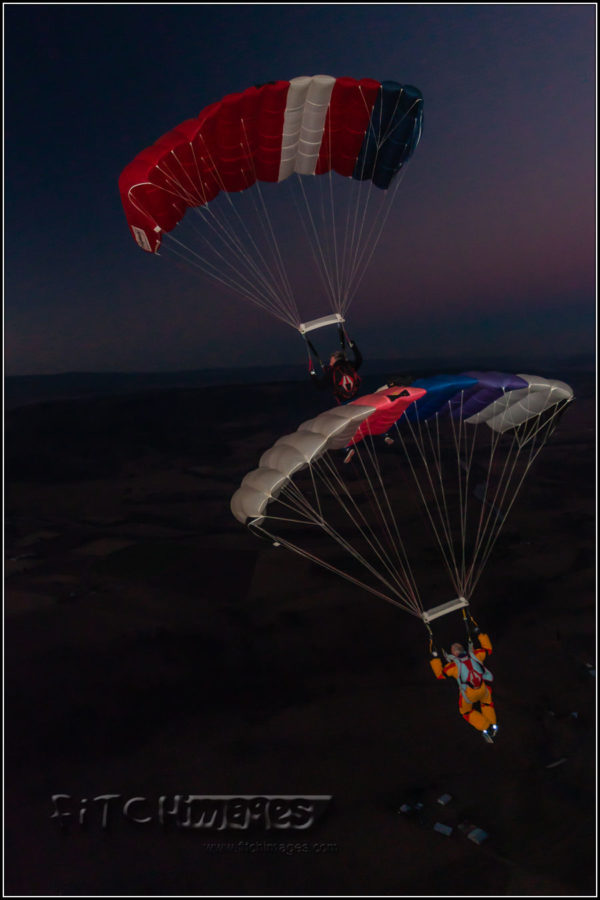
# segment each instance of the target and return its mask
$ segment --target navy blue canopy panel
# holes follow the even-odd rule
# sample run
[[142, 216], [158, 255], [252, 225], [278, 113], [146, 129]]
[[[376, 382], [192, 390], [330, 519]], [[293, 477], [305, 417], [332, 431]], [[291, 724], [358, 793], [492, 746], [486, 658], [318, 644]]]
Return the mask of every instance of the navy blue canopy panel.
[[401, 85], [394, 81], [383, 81], [372, 111], [370, 123], [354, 169], [353, 178], [360, 180], [372, 179], [374, 185], [385, 190], [388, 187], [394, 176], [411, 156], [419, 141], [422, 129], [423, 109], [423, 98], [419, 89], [410, 85]]
[[412, 382], [411, 387], [426, 389], [427, 393], [412, 404], [404, 413], [403, 420], [412, 423], [418, 421], [425, 421], [437, 413], [450, 411], [446, 405], [461, 393], [477, 387], [478, 383], [476, 378], [463, 374], [455, 374], [451, 375], [442, 374], [433, 376], [416, 379]]

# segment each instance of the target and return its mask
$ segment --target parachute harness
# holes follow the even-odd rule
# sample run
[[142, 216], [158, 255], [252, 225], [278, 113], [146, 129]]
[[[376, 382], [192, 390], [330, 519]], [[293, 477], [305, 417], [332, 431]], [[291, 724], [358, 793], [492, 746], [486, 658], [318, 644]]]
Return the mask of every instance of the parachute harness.
[[[476, 633], [480, 630], [477, 623], [470, 613], [464, 608], [461, 610], [467, 638], [467, 644], [469, 652], [474, 651], [474, 644], [471, 626], [475, 629]], [[429, 651], [430, 655], [435, 651], [437, 655], [434, 635], [430, 623], [423, 619], [428, 634], [429, 642]], [[443, 648], [442, 653], [447, 662], [454, 658]]]
[[[318, 352], [312, 343], [308, 338], [304, 332], [303, 336], [307, 346], [309, 370], [312, 374], [315, 371], [311, 353], [316, 359], [320, 366], [322, 371], [325, 371], [326, 366], [321, 359]], [[342, 352], [346, 353], [347, 348], [353, 345], [342, 323], [338, 323], [338, 338]]]

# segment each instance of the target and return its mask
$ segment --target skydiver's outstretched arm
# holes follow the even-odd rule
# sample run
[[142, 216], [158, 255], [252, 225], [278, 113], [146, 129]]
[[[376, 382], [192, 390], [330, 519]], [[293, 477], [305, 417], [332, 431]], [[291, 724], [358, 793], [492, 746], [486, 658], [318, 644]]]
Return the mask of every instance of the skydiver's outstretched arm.
[[312, 357], [314, 356], [319, 364], [322, 371], [324, 368], [323, 364], [316, 349], [313, 345], [311, 341], [305, 336], [305, 340], [309, 350], [308, 357], [309, 355], [309, 372], [310, 376], [314, 378], [319, 376], [316, 375], [315, 366]]
[[463, 609], [463, 616], [468, 638], [470, 644], [473, 645], [473, 636], [476, 636], [481, 648], [486, 651], [487, 656], [492, 654], [492, 645], [488, 633], [482, 632], [477, 623], [471, 615], [467, 616], [466, 612]]
[[342, 351], [346, 352], [346, 347], [350, 348], [353, 352], [354, 358], [353, 363], [355, 370], [358, 370], [364, 360], [356, 344], [349, 336], [345, 330], [344, 326], [340, 323], [338, 326], [338, 334]]
[[442, 679], [445, 677], [443, 671], [443, 665], [440, 651], [435, 642], [434, 635], [428, 623], [426, 626], [429, 633], [429, 639], [430, 665], [434, 674], [437, 679]]
[[492, 651], [492, 646], [491, 641], [487, 633], [480, 632], [477, 629], [477, 635], [481, 648], [486, 651], [487, 655], [491, 655]]
[[312, 358], [309, 352], [309, 373], [312, 383], [319, 389], [329, 388], [331, 380], [329, 372], [329, 367], [322, 362], [316, 349], [308, 338], [305, 338], [307, 344], [312, 354], [316, 359], [322, 371], [321, 375], [317, 374]]
[[439, 653], [436, 648], [433, 648], [431, 655], [430, 661], [430, 665], [434, 674], [437, 679], [444, 679], [443, 665], [442, 661], [440, 657]]
[[348, 343], [349, 348], [353, 351], [354, 358], [353, 363], [355, 370], [358, 370], [362, 364], [363, 358], [361, 353], [357, 345], [354, 341], [349, 338]]

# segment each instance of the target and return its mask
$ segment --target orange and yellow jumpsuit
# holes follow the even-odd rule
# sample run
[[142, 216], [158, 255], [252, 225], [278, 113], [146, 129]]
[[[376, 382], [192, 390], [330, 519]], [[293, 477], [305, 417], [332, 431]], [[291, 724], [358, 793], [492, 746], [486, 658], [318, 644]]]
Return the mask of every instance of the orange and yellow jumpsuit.
[[[485, 659], [492, 653], [492, 646], [488, 634], [478, 634], [480, 648], [468, 650], [465, 657], [448, 656], [448, 662], [444, 665], [439, 657], [433, 657], [429, 662], [437, 679], [453, 678], [457, 680], [459, 691], [459, 712], [467, 722], [480, 731], [484, 731], [491, 725], [496, 724], [496, 716], [490, 686], [493, 677], [484, 664]], [[470, 669], [475, 672], [475, 681], [480, 681], [479, 686], [474, 687], [469, 683]], [[475, 703], [479, 705], [479, 710], [473, 708]]]

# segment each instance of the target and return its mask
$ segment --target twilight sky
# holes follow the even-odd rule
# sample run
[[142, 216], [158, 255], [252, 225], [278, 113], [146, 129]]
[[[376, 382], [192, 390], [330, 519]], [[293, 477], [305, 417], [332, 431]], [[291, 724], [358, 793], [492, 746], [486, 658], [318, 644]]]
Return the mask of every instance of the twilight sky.
[[117, 189], [118, 175], [136, 154], [176, 125], [225, 95], [258, 83], [320, 73], [395, 80], [419, 86], [424, 96], [424, 135], [406, 171], [372, 267], [367, 272], [350, 313], [349, 328], [367, 357], [454, 357], [468, 368], [470, 356], [515, 354], [538, 359], [595, 352], [596, 8], [594, 4], [480, 5], [9, 5], [4, 5], [5, 105], [4, 283], [5, 367], [6, 375], [87, 371], [154, 371], [304, 361], [303, 342], [293, 330], [202, 276], [180, 271], [169, 259], [143, 253], [130, 238]]

